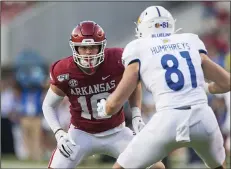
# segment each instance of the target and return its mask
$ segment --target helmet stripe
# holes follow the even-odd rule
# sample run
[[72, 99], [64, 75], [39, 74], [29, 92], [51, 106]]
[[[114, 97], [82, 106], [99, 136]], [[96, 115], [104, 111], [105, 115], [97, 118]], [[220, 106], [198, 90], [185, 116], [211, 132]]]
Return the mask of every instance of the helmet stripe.
[[156, 7], [159, 17], [161, 17], [160, 11], [159, 11], [158, 7]]

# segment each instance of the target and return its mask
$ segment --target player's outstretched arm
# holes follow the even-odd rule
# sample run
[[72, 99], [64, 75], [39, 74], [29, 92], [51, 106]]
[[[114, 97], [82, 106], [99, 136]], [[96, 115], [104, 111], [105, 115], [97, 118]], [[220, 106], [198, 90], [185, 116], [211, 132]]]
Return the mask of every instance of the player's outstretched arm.
[[124, 72], [123, 76], [115, 91], [107, 98], [106, 105], [106, 112], [104, 112], [108, 115], [110, 115], [114, 114], [119, 111], [125, 102], [133, 92], [136, 89], [139, 77], [138, 70], [139, 72], [139, 63], [135, 62], [127, 66], [127, 67]]
[[202, 62], [202, 66], [205, 78], [212, 81], [212, 82], [208, 84], [208, 91], [213, 94], [224, 93], [230, 91], [230, 73], [228, 72], [220, 66], [211, 60], [207, 55], [202, 53], [201, 56]]

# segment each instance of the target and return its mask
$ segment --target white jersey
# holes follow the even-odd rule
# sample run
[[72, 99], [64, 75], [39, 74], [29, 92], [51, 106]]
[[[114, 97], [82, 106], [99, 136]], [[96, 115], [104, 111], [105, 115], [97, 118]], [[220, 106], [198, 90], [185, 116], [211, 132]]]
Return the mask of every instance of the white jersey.
[[134, 61], [140, 61], [140, 77], [142, 81], [145, 85], [147, 89], [151, 91], [155, 99], [157, 111], [164, 109], [171, 108], [175, 108], [185, 106], [193, 105], [207, 102], [207, 97], [203, 87], [205, 82], [204, 77], [203, 71], [201, 65], [201, 58], [199, 53], [207, 53], [204, 45], [197, 35], [188, 33], [183, 34], [175, 34], [167, 37], [157, 38], [145, 38], [137, 39], [129, 43], [124, 50], [123, 56], [123, 60], [125, 67]]

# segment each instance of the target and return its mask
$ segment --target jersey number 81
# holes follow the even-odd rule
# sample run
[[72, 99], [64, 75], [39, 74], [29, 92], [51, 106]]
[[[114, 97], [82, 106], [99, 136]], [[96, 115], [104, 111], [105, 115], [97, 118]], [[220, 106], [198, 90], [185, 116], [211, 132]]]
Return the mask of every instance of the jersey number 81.
[[[178, 69], [179, 63], [177, 59], [174, 55], [168, 54], [167, 54], [162, 57], [161, 62], [162, 67], [166, 70], [165, 76], [166, 82], [169, 88], [175, 91], [177, 91], [181, 90], [184, 86], [184, 77], [182, 72]], [[180, 56], [187, 60], [186, 61], [190, 72], [190, 73], [192, 88], [196, 88], [197, 87], [196, 74], [195, 69], [188, 51], [182, 51], [181, 53], [180, 51]], [[171, 77], [171, 76], [174, 72], [178, 77], [178, 81], [176, 82], [173, 81]], [[167, 63], [170, 59], [173, 63], [173, 66], [170, 67]]]

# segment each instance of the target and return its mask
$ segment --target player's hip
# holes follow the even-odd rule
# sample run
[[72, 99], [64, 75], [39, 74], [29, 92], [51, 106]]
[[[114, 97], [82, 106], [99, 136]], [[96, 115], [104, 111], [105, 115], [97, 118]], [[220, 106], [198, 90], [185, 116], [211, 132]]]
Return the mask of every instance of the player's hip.
[[71, 124], [75, 127], [73, 128], [78, 129], [91, 134], [95, 134], [108, 131], [109, 130], [113, 129], [119, 126], [124, 123], [125, 119], [124, 114], [121, 114], [116, 117], [114, 117], [112, 116], [111, 118], [102, 120], [95, 120], [77, 119], [71, 118]]
[[[215, 132], [218, 127], [218, 124], [215, 116], [212, 110], [207, 103], [203, 104], [199, 104], [190, 106], [186, 106], [177, 108], [173, 108], [160, 111], [153, 115], [152, 119], [148, 123], [143, 130], [148, 131], [146, 132], [152, 134], [158, 137], [164, 137], [166, 142], [173, 142], [171, 143], [180, 142], [189, 142], [193, 139], [203, 135], [203, 139], [208, 139], [211, 134]], [[163, 134], [163, 130], [164, 132], [169, 134]], [[191, 129], [196, 128], [193, 130]]]
[[[73, 132], [77, 132], [86, 133], [84, 134], [96, 137], [103, 137], [109, 135], [111, 135], [115, 133], [119, 132], [125, 128], [125, 121], [119, 123], [117, 123], [119, 124], [114, 127], [110, 127], [104, 130], [99, 130], [98, 132], [94, 130], [92, 133], [92, 131], [88, 129], [87, 131], [86, 128], [81, 127], [77, 127], [73, 124], [71, 122], [69, 129], [69, 131]], [[95, 127], [97, 127], [96, 125]]]
[[151, 120], [150, 121], [153, 125], [158, 123], [162, 123], [159, 125], [164, 126], [164, 125], [168, 126], [171, 126], [171, 128], [176, 128], [180, 126], [187, 126], [189, 127], [194, 125], [197, 123], [202, 122], [207, 128], [208, 132], [212, 132], [218, 125], [215, 115], [210, 106], [206, 103], [201, 103], [199, 104], [192, 105], [173, 107], [167, 108], [157, 111], [153, 116]]
[[208, 103], [207, 99], [201, 99], [189, 100], [183, 99], [180, 101], [178, 101], [173, 99], [171, 100], [166, 100], [164, 101], [162, 100], [156, 103], [156, 108], [157, 112], [167, 111], [172, 109], [181, 110], [191, 109], [192, 107], [193, 106], [208, 105]]

